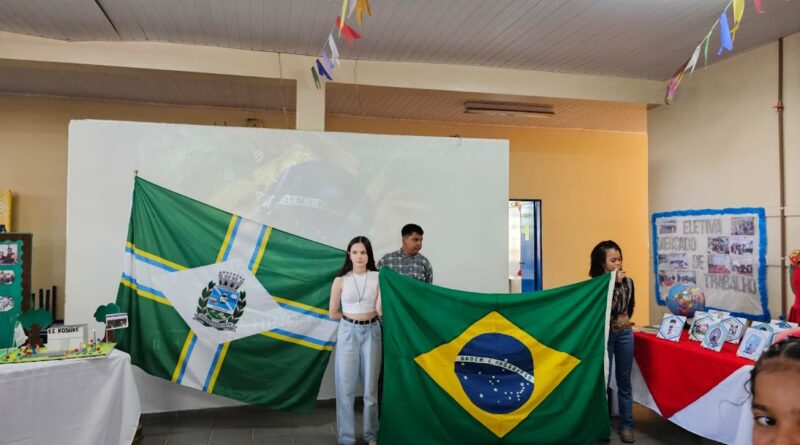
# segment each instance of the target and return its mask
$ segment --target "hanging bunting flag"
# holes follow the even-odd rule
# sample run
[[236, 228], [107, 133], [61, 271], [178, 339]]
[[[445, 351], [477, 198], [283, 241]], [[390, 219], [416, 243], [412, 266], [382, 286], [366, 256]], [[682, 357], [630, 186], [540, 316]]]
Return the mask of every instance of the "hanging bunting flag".
[[336, 21], [336, 25], [341, 27], [341, 32], [343, 36], [348, 43], [350, 47], [353, 47], [355, 39], [360, 39], [361, 35], [349, 26], [342, 21], [340, 17], [337, 17]]
[[321, 54], [325, 63], [325, 65], [329, 70], [333, 70], [334, 66], [334, 65], [329, 56], [326, 50], [323, 49], [322, 53]]
[[[341, 15], [336, 18], [336, 26], [339, 30], [339, 35], [344, 37], [350, 47], [354, 47], [354, 39], [361, 39], [361, 35], [345, 23], [344, 17], [346, 12], [348, 12], [347, 19], [355, 13], [360, 27], [363, 25], [364, 14], [371, 16], [372, 14], [371, 7], [368, 0], [343, 0], [341, 11]], [[324, 77], [329, 80], [333, 81], [331, 73], [336, 66], [340, 66], [340, 56], [337, 45], [332, 32], [328, 34], [327, 43], [328, 48], [326, 50], [324, 42], [320, 55], [322, 62], [318, 57], [312, 65], [311, 69], [317, 89], [321, 89], [320, 77]]]
[[368, 0], [357, 0], [355, 10], [356, 18], [360, 29], [362, 27], [363, 17], [365, 13], [369, 16], [372, 16], [371, 8]]
[[678, 86], [682, 79], [687, 66], [690, 60], [687, 60], [675, 73], [672, 78], [668, 86], [667, 93], [665, 99], [665, 103], [669, 105], [673, 99]]
[[704, 49], [704, 66], [707, 65], [708, 57], [708, 51], [711, 38], [711, 30], [706, 36], [704, 40], [705, 40]]
[[311, 67], [311, 70], [316, 89], [321, 89], [321, 85], [319, 77], [315, 68], [316, 67]]
[[[712, 34], [718, 24], [720, 28], [720, 47], [716, 56], [721, 56], [725, 51], [732, 52], [735, 35], [738, 29], [741, 24], [746, 5], [744, 0], [730, 0], [728, 4], [722, 12], [718, 20], [715, 21], [711, 28], [700, 43], [696, 46], [692, 55], [688, 61], [672, 76], [667, 89], [666, 101], [667, 105], [672, 99], [682, 78], [685, 71], [692, 73], [695, 69], [698, 61], [701, 48], [704, 56], [704, 64], [708, 65], [708, 53]], [[754, 7], [758, 13], [764, 13], [761, 0], [753, 0]], [[727, 10], [732, 6], [733, 27], [730, 27], [727, 17]]]
[[[340, 17], [345, 17], [345, 14], [347, 11], [348, 0], [343, 0]], [[340, 23], [337, 19], [337, 25], [339, 29], [339, 35], [341, 36], [345, 25], [343, 19]]]
[[317, 58], [316, 62], [316, 66], [317, 70], [321, 76], [323, 76], [329, 80], [332, 80], [332, 78], [325, 68], [323, 66], [321, 62]]
[[744, 12], [745, 5], [744, 0], [732, 0], [734, 25], [730, 31], [732, 41], [735, 40], [735, 36], [738, 29], [740, 25], [741, 19]]
[[351, 1], [350, 4], [349, 13], [348, 11], [347, 19], [349, 19], [354, 13], [356, 9], [356, 7], [358, 3], [357, 1]]
[[332, 34], [329, 34], [328, 39], [328, 44], [329, 48], [331, 51], [331, 55], [334, 63], [338, 66], [340, 65], [339, 58], [339, 54], [338, 49]]
[[717, 56], [721, 56], [724, 50], [729, 50], [727, 51], [732, 52], [733, 48], [729, 27], [727, 19], [727, 14], [725, 10], [721, 15], [719, 20], [720, 30], [720, 47], [717, 53]]
[[741, 22], [745, 7], [745, 0], [733, 0], [732, 3], [733, 8], [733, 12], [734, 24], [737, 25]]
[[701, 45], [698, 45], [695, 50], [688, 63], [685, 69], [685, 71], [693, 72], [695, 68], [698, 61], [701, 49]]

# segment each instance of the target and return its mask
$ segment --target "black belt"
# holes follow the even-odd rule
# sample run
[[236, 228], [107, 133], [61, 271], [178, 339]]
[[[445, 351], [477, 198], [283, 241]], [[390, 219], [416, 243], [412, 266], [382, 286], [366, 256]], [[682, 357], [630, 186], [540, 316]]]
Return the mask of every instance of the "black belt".
[[343, 316], [344, 320], [357, 325], [365, 325], [374, 323], [379, 321], [379, 317], [377, 316], [376, 316], [369, 320], [354, 320], [344, 315]]

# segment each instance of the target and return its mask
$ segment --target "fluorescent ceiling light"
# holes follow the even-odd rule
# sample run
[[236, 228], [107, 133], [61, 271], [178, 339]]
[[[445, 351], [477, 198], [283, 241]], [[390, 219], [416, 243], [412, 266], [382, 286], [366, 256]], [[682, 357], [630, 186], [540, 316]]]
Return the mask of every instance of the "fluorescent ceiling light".
[[540, 118], [547, 118], [555, 115], [554, 109], [553, 105], [501, 102], [464, 102], [464, 114], [475, 114], [505, 116], [518, 116]]

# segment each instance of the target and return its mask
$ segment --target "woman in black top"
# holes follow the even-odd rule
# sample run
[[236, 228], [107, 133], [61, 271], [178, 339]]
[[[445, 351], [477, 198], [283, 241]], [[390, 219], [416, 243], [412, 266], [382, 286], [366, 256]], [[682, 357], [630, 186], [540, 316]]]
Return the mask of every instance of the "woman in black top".
[[622, 442], [631, 443], [635, 440], [633, 431], [632, 414], [632, 405], [631, 372], [633, 361], [634, 344], [631, 319], [635, 305], [633, 280], [627, 276], [622, 268], [622, 251], [618, 244], [610, 240], [600, 242], [592, 251], [591, 256], [590, 276], [595, 277], [608, 272], [617, 272], [612, 301], [611, 310], [610, 330], [607, 348], [610, 362], [614, 362], [615, 375], [618, 389], [619, 415], [619, 432]]

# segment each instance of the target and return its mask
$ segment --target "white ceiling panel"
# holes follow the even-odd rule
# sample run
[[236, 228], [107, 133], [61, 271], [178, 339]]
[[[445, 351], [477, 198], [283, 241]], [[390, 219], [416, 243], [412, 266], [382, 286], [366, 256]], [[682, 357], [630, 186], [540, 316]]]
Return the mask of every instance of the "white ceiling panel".
[[[457, 64], [665, 80], [688, 58], [727, 4], [724, 0], [370, 0], [373, 12], [360, 31], [364, 37], [351, 49], [342, 41], [339, 45], [343, 58]], [[0, 0], [0, 30], [66, 40], [157, 41], [311, 55], [318, 55], [341, 7], [340, 0]], [[749, 1], [735, 43], [737, 53], [800, 31], [800, 1], [763, 0], [765, 14], [757, 14]], [[715, 34], [709, 64], [721, 59], [714, 55], [719, 45]]]
[[59, 0], [55, 1], [41, 0], [0, 0], [0, 30], [64, 40], [119, 40], [118, 36], [100, 8], [91, 0]]

